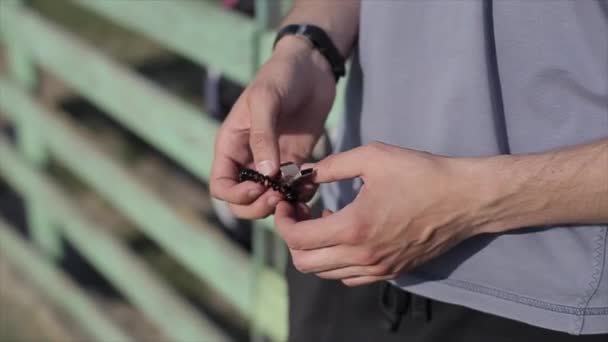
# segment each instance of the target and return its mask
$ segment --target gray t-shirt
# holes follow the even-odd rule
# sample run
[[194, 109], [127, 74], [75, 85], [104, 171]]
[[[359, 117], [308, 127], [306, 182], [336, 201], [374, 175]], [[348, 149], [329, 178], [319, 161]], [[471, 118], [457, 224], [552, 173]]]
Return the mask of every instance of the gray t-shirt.
[[[334, 148], [338, 152], [376, 140], [405, 147], [451, 156], [483, 156], [509, 153], [516, 154], [535, 152], [581, 143], [608, 136], [608, 1], [581, 0], [437, 1], [392, 1], [370, 0], [362, 3], [358, 49], [349, 79], [345, 118]], [[406, 290], [438, 300], [453, 303], [547, 328], [575, 334], [608, 333], [608, 259], [606, 226], [581, 226], [575, 227], [528, 228], [505, 234], [472, 238], [413, 272], [401, 275], [394, 283]], [[355, 180], [329, 185], [322, 188], [325, 205], [333, 210], [346, 206], [355, 196], [361, 184]]]

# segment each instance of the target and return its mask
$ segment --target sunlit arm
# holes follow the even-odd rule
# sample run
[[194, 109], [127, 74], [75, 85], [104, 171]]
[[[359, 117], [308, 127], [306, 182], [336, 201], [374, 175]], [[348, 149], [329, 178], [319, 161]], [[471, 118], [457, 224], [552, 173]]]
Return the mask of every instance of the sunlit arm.
[[477, 166], [481, 181], [485, 189], [481, 192], [491, 200], [486, 201], [486, 209], [482, 219], [487, 219], [484, 230], [503, 231], [520, 227], [559, 224], [608, 224], [608, 139], [603, 139], [596, 142], [542, 153], [522, 156], [511, 155], [482, 159]]

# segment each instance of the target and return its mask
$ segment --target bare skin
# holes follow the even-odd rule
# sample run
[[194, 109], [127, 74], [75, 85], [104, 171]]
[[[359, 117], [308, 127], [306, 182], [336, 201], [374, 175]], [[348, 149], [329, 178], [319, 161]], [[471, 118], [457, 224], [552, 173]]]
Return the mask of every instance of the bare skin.
[[384, 144], [376, 143], [333, 155], [317, 163], [315, 181], [321, 183], [360, 177], [364, 184], [355, 200], [337, 213], [325, 212], [322, 218], [312, 219], [304, 212], [284, 202], [280, 203], [275, 214], [276, 227], [290, 248], [294, 264], [303, 273], [314, 273], [323, 278], [341, 280], [350, 287], [390, 279], [439, 255], [465, 239], [484, 233], [499, 233], [524, 227], [559, 224], [600, 224], [608, 222], [608, 138], [592, 143], [538, 154], [514, 156], [508, 155], [483, 158], [449, 158]]

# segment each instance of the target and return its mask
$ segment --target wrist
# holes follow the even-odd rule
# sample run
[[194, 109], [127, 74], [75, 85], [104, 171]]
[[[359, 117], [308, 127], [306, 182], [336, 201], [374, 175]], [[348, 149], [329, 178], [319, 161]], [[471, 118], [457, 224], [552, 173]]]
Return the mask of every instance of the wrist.
[[526, 165], [525, 156], [501, 155], [490, 157], [473, 159], [472, 174], [477, 180], [476, 196], [478, 200], [479, 216], [479, 231], [483, 233], [503, 233], [514, 229], [538, 225], [542, 223], [539, 214], [546, 210], [548, 205], [546, 197], [536, 189], [534, 177], [532, 177]]
[[327, 60], [313, 45], [308, 39], [297, 35], [290, 35], [284, 37], [278, 41], [275, 47], [273, 55], [281, 58], [285, 58], [297, 60], [308, 60], [313, 67], [333, 78], [333, 74], [331, 66]]
[[506, 162], [499, 157], [488, 157], [486, 158], [445, 158], [446, 162], [448, 191], [446, 195], [450, 200], [450, 205], [460, 218], [458, 226], [462, 228], [464, 236], [469, 237], [486, 233], [499, 233], [508, 229], [505, 220], [505, 198], [509, 198], [514, 191], [511, 188], [512, 184], [506, 181], [500, 166]]
[[284, 21], [281, 26], [285, 26], [290, 24], [305, 23], [317, 26], [323, 29], [329, 36], [342, 56], [347, 59], [350, 54], [358, 31], [360, 12], [360, 0], [336, 1], [323, 1], [295, 0], [293, 8], [290, 14]]

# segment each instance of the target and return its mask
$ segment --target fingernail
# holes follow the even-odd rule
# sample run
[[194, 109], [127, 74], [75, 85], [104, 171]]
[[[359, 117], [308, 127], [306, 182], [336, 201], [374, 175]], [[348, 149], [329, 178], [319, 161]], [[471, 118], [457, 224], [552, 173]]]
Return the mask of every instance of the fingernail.
[[267, 202], [269, 206], [273, 207], [277, 205], [280, 200], [280, 198], [276, 197], [272, 196], [274, 197], [270, 197]]
[[314, 168], [316, 164], [314, 163], [305, 163], [301, 165], [300, 170], [308, 169], [313, 168]]
[[269, 160], [265, 160], [258, 163], [257, 163], [256, 167], [257, 171], [264, 175], [268, 176], [271, 175], [274, 169], [274, 163]]
[[257, 189], [253, 189], [249, 191], [248, 194], [250, 198], [257, 198], [260, 194], [261, 196], [261, 190]]

